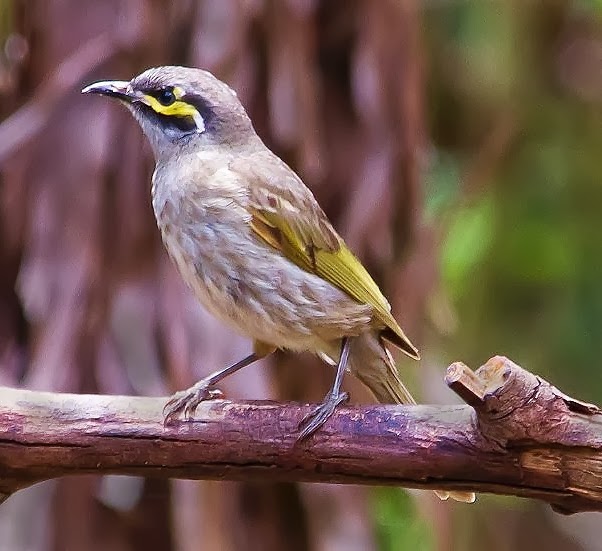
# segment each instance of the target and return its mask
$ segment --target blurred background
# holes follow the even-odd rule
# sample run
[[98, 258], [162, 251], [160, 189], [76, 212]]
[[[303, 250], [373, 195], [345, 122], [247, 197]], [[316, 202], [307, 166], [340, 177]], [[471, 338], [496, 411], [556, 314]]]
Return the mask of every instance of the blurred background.
[[[128, 79], [151, 65], [182, 64], [207, 68], [236, 88], [264, 141], [300, 173], [344, 237], [392, 300], [394, 313], [424, 353], [420, 368], [400, 358], [399, 366], [417, 396], [424, 402], [449, 403], [457, 399], [442, 383], [443, 369], [457, 359], [475, 367], [500, 352], [580, 399], [602, 403], [602, 381], [598, 364], [602, 349], [602, 2], [598, 0], [178, 0], [0, 0], [0, 384], [56, 391], [166, 395], [245, 355], [251, 346], [205, 313], [181, 283], [162, 248], [150, 207], [151, 154], [135, 122], [115, 103], [78, 94], [82, 86], [96, 79]], [[87, 476], [51, 481], [18, 493], [0, 508], [0, 541], [6, 550], [396, 550], [442, 550], [601, 549], [602, 527], [594, 514], [565, 518], [536, 502], [482, 495], [473, 506], [435, 502], [430, 494], [394, 489], [321, 485], [199, 482]], [[279, 354], [274, 360], [242, 371], [222, 387], [230, 397], [320, 400], [330, 385], [335, 372], [311, 357]], [[356, 403], [372, 400], [351, 376], [345, 383]]]

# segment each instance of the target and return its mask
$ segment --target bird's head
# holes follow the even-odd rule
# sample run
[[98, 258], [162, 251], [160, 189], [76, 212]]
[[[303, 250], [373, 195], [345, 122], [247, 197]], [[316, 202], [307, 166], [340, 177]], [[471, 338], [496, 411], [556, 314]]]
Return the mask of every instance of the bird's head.
[[129, 81], [101, 81], [86, 86], [81, 93], [94, 93], [118, 99], [127, 106], [141, 126], [151, 145], [157, 159], [172, 156], [191, 146], [197, 148], [213, 144], [234, 146], [252, 138], [255, 134], [249, 118], [233, 90], [206, 70], [176, 66], [164, 66], [147, 70]]

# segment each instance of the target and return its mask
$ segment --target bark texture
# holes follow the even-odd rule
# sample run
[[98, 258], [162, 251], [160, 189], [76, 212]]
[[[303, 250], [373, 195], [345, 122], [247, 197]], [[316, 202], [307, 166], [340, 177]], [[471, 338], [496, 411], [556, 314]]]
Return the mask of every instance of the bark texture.
[[450, 406], [364, 406], [340, 408], [322, 430], [307, 441], [297, 442], [297, 424], [308, 411], [308, 405], [218, 400], [202, 403], [193, 421], [178, 422], [164, 428], [162, 421], [163, 398], [61, 394], [3, 388], [0, 393], [0, 490], [4, 497], [35, 482], [66, 475], [90, 473], [136, 475], [165, 478], [332, 482], [341, 483], [395, 485], [427, 489], [471, 490], [528, 497], [547, 501], [558, 512], [602, 511], [602, 415], [598, 407], [568, 397], [547, 382], [502, 357], [493, 358], [475, 372], [458, 362], [447, 368], [446, 383], [470, 405]]

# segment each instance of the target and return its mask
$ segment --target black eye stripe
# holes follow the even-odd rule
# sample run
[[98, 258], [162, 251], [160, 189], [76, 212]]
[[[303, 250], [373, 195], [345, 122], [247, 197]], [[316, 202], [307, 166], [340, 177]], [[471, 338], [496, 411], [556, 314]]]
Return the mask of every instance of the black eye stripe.
[[216, 117], [213, 105], [201, 96], [196, 94], [187, 93], [183, 99], [189, 104], [196, 108], [203, 120], [206, 128], [213, 128], [216, 122]]
[[175, 113], [163, 114], [144, 102], [137, 103], [136, 106], [150, 119], [165, 129], [169, 129], [186, 134], [197, 132], [209, 134], [215, 134], [221, 125], [221, 121], [214, 105], [208, 100], [199, 94], [183, 90], [176, 96], [174, 85], [169, 85], [158, 83], [153, 83], [154, 85], [143, 85], [138, 87], [141, 93], [154, 98], [162, 105], [166, 107], [178, 101], [193, 107], [197, 110], [198, 116], [182, 115]]

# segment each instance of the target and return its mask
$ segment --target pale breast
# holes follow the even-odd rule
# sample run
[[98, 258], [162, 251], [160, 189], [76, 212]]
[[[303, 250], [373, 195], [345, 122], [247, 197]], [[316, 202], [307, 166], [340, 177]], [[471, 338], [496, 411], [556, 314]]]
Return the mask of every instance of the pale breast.
[[231, 181], [220, 187], [218, 173], [200, 189], [176, 189], [168, 194], [162, 187], [163, 182], [155, 175], [153, 186], [153, 206], [166, 248], [184, 280], [204, 306], [217, 317], [251, 338], [294, 350], [318, 350], [323, 348], [323, 343], [363, 332], [371, 326], [372, 307], [357, 303], [346, 294], [326, 281], [301, 269], [254, 235], [250, 230], [249, 217], [244, 207], [244, 189], [236, 188]]

